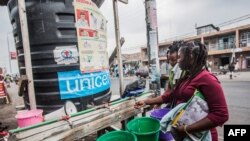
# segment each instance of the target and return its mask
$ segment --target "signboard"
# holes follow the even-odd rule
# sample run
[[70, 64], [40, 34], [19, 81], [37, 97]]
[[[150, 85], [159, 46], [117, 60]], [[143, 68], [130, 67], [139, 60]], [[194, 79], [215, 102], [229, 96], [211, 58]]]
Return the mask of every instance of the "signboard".
[[61, 99], [64, 99], [77, 98], [92, 95], [101, 92], [110, 88], [110, 84], [109, 71], [104, 71], [91, 73], [87, 73], [83, 74], [78, 70], [74, 71], [62, 72], [58, 72], [58, 79], [59, 83], [60, 95]]
[[90, 0], [75, 0], [74, 2], [75, 14], [76, 23], [75, 24], [77, 32], [77, 36], [80, 62], [80, 68], [81, 72], [93, 72], [102, 70], [106, 70], [109, 68], [107, 46], [107, 40], [106, 25], [107, 21], [106, 20], [96, 5]]
[[16, 52], [10, 52], [10, 56], [11, 60], [13, 60], [17, 59], [17, 55]]

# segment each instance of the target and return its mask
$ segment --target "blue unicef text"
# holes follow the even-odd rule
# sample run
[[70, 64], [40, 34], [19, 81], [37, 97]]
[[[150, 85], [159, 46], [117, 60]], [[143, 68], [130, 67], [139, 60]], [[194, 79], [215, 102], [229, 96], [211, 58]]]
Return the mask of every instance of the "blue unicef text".
[[107, 71], [95, 72], [91, 73], [87, 73], [81, 74], [82, 73], [78, 70], [74, 71], [62, 72], [58, 72], [58, 77], [60, 93], [61, 99], [64, 99], [77, 98], [92, 95], [93, 95], [108, 89], [109, 87], [110, 89], [110, 81], [109, 72]]

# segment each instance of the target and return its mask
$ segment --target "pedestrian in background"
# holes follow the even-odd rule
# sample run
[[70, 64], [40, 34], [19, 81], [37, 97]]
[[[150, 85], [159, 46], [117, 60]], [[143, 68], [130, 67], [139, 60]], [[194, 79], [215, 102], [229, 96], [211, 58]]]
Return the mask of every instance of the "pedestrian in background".
[[6, 84], [8, 89], [10, 87], [10, 83], [12, 83], [12, 79], [10, 75], [8, 74], [4, 77], [4, 81]]
[[230, 75], [230, 79], [233, 79], [233, 73], [235, 69], [235, 65], [234, 62], [232, 63], [230, 63], [228, 69], [229, 67]]

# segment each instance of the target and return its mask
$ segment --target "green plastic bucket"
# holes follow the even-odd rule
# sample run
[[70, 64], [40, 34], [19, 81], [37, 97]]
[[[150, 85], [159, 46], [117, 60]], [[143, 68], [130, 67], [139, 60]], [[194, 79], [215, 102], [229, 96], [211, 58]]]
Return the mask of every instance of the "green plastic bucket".
[[96, 140], [98, 141], [137, 141], [137, 139], [135, 135], [129, 132], [125, 131], [113, 131], [111, 132], [110, 132], [106, 134], [103, 135]]
[[139, 118], [136, 118], [130, 121], [127, 125], [127, 130], [131, 132], [136, 135], [138, 141], [158, 141], [159, 138], [160, 124], [159, 120], [153, 118], [147, 117], [143, 117]]

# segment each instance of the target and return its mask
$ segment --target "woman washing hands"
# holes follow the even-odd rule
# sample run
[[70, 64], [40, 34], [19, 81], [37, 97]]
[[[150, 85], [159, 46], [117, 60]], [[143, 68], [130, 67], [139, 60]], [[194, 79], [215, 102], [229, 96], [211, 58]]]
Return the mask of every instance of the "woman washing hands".
[[[180, 68], [186, 72], [184, 76], [180, 79], [173, 91], [172, 95], [166, 95], [161, 99], [165, 102], [171, 102], [172, 98], [176, 100], [176, 105], [182, 103], [186, 103], [193, 95], [197, 88], [204, 96], [208, 106], [209, 111], [206, 117], [190, 125], [178, 125], [175, 127], [177, 135], [181, 138], [187, 136], [187, 133], [190, 134], [207, 130], [210, 130], [212, 137], [212, 141], [218, 141], [218, 135], [216, 129], [217, 126], [221, 126], [227, 121], [229, 117], [228, 115], [228, 111], [226, 102], [222, 88], [217, 78], [207, 70], [206, 64], [207, 56], [207, 50], [205, 46], [199, 42], [187, 42], [182, 44], [178, 53], [178, 63]], [[139, 105], [150, 104], [151, 100], [136, 103]], [[159, 100], [155, 102], [160, 102], [160, 100]]]
[[178, 51], [181, 46], [182, 45], [184, 41], [174, 41], [172, 45], [170, 46], [168, 52], [167, 50], [166, 58], [167, 56], [167, 61], [170, 65], [171, 67], [169, 70], [169, 77], [167, 85], [168, 85], [166, 90], [163, 95], [154, 98], [150, 98], [143, 101], [138, 101], [135, 106], [135, 108], [140, 108], [146, 105], [154, 105], [154, 108], [158, 108], [162, 105], [161, 104], [165, 103], [165, 97], [170, 97], [167, 95], [170, 95], [174, 88], [177, 83], [182, 75], [184, 74], [182, 70], [179, 67], [178, 62], [177, 64], [178, 55]]

